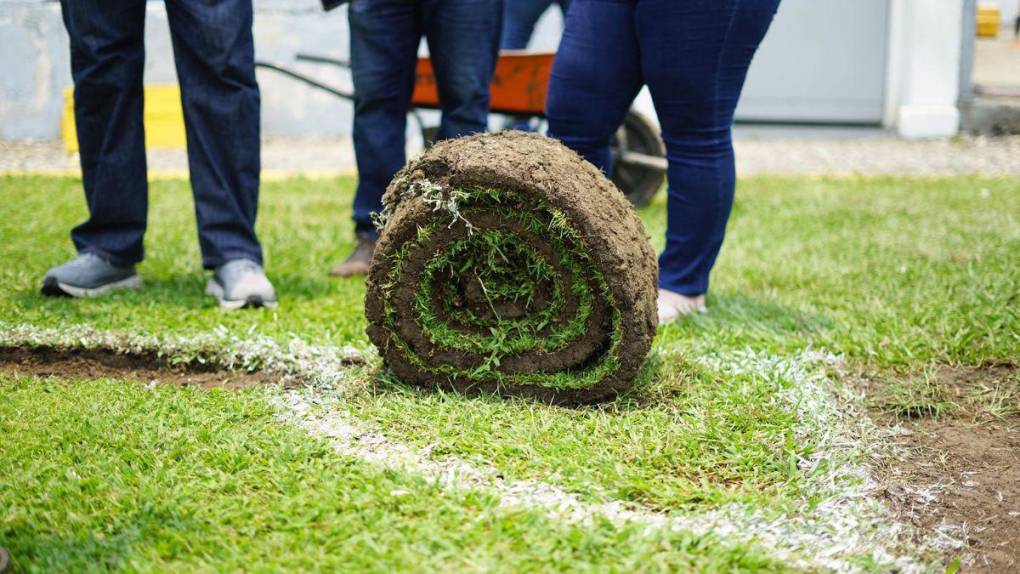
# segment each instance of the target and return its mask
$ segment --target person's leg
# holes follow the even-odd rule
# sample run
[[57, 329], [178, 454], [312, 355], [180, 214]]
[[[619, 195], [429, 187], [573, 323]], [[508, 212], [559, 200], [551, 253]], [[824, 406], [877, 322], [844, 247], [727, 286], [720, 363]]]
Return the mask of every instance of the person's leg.
[[83, 183], [89, 218], [71, 231], [71, 238], [81, 254], [92, 253], [116, 266], [129, 267], [142, 260], [147, 208], [147, 188], [143, 122], [143, 90], [145, 1], [130, 1], [111, 3], [100, 0], [61, 0], [64, 21], [70, 40], [76, 126]]
[[212, 269], [234, 259], [247, 259], [262, 265], [262, 251], [254, 229], [258, 204], [260, 167], [260, 96], [255, 76], [251, 0], [167, 0], [166, 5], [182, 98], [187, 136], [188, 159], [204, 267]]
[[354, 110], [353, 137], [359, 176], [352, 214], [355, 225], [356, 247], [345, 260], [330, 270], [330, 275], [344, 277], [367, 274], [378, 235], [371, 216], [383, 209], [382, 196], [393, 176], [405, 164], [405, 147], [406, 119], [414, 86], [417, 60], [417, 50], [422, 34], [422, 10], [420, 0], [353, 0], [349, 9], [351, 65], [354, 90]]
[[422, 35], [419, 2], [404, 0], [353, 0], [349, 11], [352, 78], [355, 91], [353, 136], [359, 175], [353, 217], [358, 232], [375, 235], [371, 214], [382, 210], [381, 198], [392, 177], [405, 164], [405, 146], [406, 120], [415, 79], [417, 49]]
[[436, 78], [442, 111], [442, 119], [437, 139], [448, 139], [486, 131], [490, 99], [490, 86], [498, 55], [503, 11], [503, 0], [423, 0], [423, 23]]
[[721, 247], [734, 196], [735, 179], [731, 129], [734, 111], [752, 58], [767, 30], [778, 5], [778, 0], [638, 0], [635, 22], [641, 45], [641, 65], [660, 119], [669, 162], [668, 221], [665, 249], [660, 258], [660, 288], [689, 297], [703, 295], [708, 289], [709, 275]]
[[549, 135], [559, 140], [609, 175], [612, 171], [610, 141], [643, 84], [637, 38], [634, 26], [634, 2], [627, 0], [574, 0], [567, 15], [564, 32], [551, 74], [547, 104]]
[[501, 49], [508, 50], [522, 50], [527, 48], [537, 22], [548, 7], [552, 4], [553, 0], [505, 0], [501, 45]]
[[[501, 50], [525, 50], [528, 46], [536, 24], [546, 9], [552, 4], [553, 0], [505, 0], [501, 45]], [[532, 118], [527, 115], [515, 115], [508, 118], [503, 129], [515, 129], [523, 131], [533, 131]]]

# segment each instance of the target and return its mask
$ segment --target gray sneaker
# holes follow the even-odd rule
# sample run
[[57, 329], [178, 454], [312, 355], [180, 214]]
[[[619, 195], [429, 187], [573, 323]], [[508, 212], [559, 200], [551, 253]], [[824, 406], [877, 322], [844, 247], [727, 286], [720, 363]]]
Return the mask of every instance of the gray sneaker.
[[209, 280], [206, 287], [206, 293], [217, 298], [221, 308], [233, 310], [248, 307], [255, 308], [259, 307], [276, 308], [277, 304], [274, 288], [266, 276], [262, 268], [255, 262], [245, 259], [236, 259], [219, 266]]
[[93, 253], [85, 253], [62, 265], [50, 269], [44, 277], [41, 292], [48, 296], [95, 297], [116, 289], [141, 287], [141, 279], [133, 267], [117, 267]]

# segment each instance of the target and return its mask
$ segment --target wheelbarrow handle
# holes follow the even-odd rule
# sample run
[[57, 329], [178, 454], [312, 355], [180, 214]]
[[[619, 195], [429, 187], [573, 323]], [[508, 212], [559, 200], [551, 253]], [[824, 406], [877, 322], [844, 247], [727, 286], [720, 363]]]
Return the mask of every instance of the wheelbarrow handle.
[[327, 92], [343, 99], [353, 101], [353, 94], [323, 83], [310, 77], [274, 63], [262, 61], [256, 61], [254, 65], [258, 68], [268, 69], [297, 80], [316, 88]]
[[350, 69], [351, 65], [349, 61], [341, 59], [306, 53], [297, 53], [294, 58], [299, 61], [331, 65], [347, 69]]

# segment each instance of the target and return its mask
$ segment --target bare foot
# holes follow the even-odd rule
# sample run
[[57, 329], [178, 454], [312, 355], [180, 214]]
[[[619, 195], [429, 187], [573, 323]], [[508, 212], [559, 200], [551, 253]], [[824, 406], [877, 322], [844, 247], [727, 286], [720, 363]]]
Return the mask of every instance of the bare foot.
[[688, 296], [659, 288], [657, 302], [659, 324], [663, 325], [679, 317], [688, 315], [695, 312], [707, 312], [704, 295], [692, 296]]

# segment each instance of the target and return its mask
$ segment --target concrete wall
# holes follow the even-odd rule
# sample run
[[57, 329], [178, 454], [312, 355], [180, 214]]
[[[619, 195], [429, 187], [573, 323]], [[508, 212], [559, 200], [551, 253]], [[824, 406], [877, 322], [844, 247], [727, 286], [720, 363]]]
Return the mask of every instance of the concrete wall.
[[[63, 27], [58, 2], [39, 0], [0, 0], [0, 101], [0, 139], [51, 139], [59, 137], [64, 89], [71, 85], [67, 36]], [[290, 63], [293, 54], [300, 51], [322, 53], [336, 57], [346, 57], [349, 43], [345, 9], [323, 14], [317, 0], [255, 0], [256, 12], [255, 27], [257, 57]], [[328, 135], [346, 134], [350, 132], [351, 110], [348, 103], [267, 71], [258, 71], [262, 91], [264, 131], [269, 134], [314, 133]], [[176, 78], [165, 8], [161, 2], [148, 2], [146, 20], [146, 58], [145, 79], [147, 84], [174, 83]], [[294, 64], [297, 68], [342, 87], [350, 87], [348, 78], [339, 70], [306, 64]]]
[[[882, 123], [907, 137], [935, 137], [951, 135], [957, 131], [964, 0], [891, 0], [887, 28], [888, 53]], [[50, 139], [58, 137], [64, 89], [71, 84], [66, 34], [61, 23], [59, 4], [53, 0], [0, 0], [0, 131], [0, 139]], [[323, 14], [317, 0], [255, 0], [256, 57], [283, 63], [340, 87], [350, 89], [349, 77], [339, 69], [292, 62], [294, 53], [308, 51], [346, 59], [349, 43], [345, 8]], [[345, 135], [351, 132], [351, 104], [265, 70], [258, 71], [263, 99], [263, 131], [270, 135], [306, 134]], [[147, 47], [146, 82], [151, 84], [176, 82], [165, 10], [161, 1], [147, 2], [146, 39]], [[550, 10], [540, 22], [532, 48], [555, 50], [563, 23], [558, 10]], [[653, 118], [654, 111], [646, 91], [641, 94], [635, 106]], [[748, 98], [755, 94], [754, 81], [777, 82], [775, 74], [764, 74], [765, 78], [749, 79]], [[797, 19], [796, 3], [791, 0], [784, 18]], [[834, 56], [832, 66], [841, 66], [839, 58]], [[793, 54], [802, 49], [794, 41]], [[1003, 4], [1016, 3], [1020, 0], [1002, 0]]]
[[987, 3], [990, 4], [995, 4], [999, 6], [1002, 19], [1002, 24], [1005, 33], [1012, 35], [1014, 22], [1020, 12], [1020, 0], [981, 0], [981, 4]]
[[0, 71], [0, 135], [1, 139], [52, 138], [58, 135], [62, 104], [59, 95], [63, 88], [70, 83], [66, 35], [59, 14], [59, 6], [55, 3], [30, 2], [7, 0], [0, 0]]

